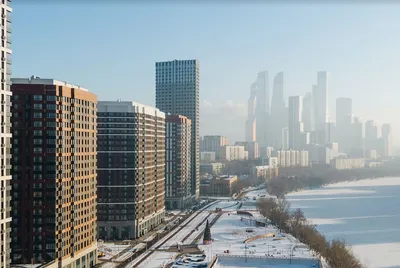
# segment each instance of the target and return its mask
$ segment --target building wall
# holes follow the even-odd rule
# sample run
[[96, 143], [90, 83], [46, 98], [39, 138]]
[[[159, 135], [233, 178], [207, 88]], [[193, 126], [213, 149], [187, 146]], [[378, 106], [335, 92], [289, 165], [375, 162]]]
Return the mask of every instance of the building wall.
[[180, 114], [189, 118], [192, 122], [191, 145], [191, 189], [193, 197], [197, 199], [200, 193], [199, 184], [200, 143], [199, 130], [199, 71], [199, 62], [196, 60], [173, 60], [175, 61], [159, 62], [156, 63], [156, 107], [164, 112], [172, 114]]
[[152, 107], [129, 101], [101, 101], [98, 106], [98, 215], [98, 237], [105, 240], [113, 239], [117, 240], [132, 239], [142, 236], [162, 222], [165, 212], [165, 188], [165, 114], [157, 109]]
[[357, 159], [349, 158], [336, 158], [331, 160], [331, 167], [332, 167], [339, 170], [349, 169], [353, 169], [364, 168], [365, 166], [365, 159], [361, 158]]
[[202, 174], [206, 173], [214, 175], [218, 175], [221, 174], [223, 167], [224, 169], [224, 164], [222, 163], [202, 163], [200, 166], [200, 171]]
[[75, 265], [78, 256], [91, 260], [90, 265], [96, 264], [96, 222], [97, 218], [96, 207], [97, 162], [96, 157], [96, 111], [97, 97], [85, 89], [55, 80], [33, 78], [27, 79], [13, 79], [12, 90], [13, 94], [12, 117], [13, 144], [12, 171], [13, 213], [12, 230], [12, 263], [23, 264], [38, 263], [54, 261], [60, 266]]
[[223, 146], [220, 151], [220, 160], [226, 161], [243, 160], [247, 159], [245, 148], [244, 146], [237, 146], [225, 145], [227, 146]]
[[228, 141], [227, 137], [223, 136], [204, 136], [203, 139], [203, 146], [202, 151], [209, 152], [215, 152], [216, 156], [216, 159], [219, 159], [221, 152], [220, 152], [223, 146], [228, 145]]
[[201, 195], [208, 196], [221, 196], [228, 197], [232, 195], [234, 191], [234, 187], [235, 187], [238, 181], [238, 177], [235, 175], [236, 176], [231, 176], [223, 175], [225, 176], [215, 177], [202, 181], [201, 188]]
[[166, 166], [165, 187], [166, 209], [183, 209], [189, 206], [191, 202], [191, 184], [190, 180], [191, 162], [191, 120], [184, 116], [178, 115], [167, 115], [166, 120]]
[[216, 153], [214, 152], [202, 152], [200, 153], [201, 157], [201, 161], [204, 162], [212, 162], [216, 161]]
[[0, 243], [2, 247], [3, 254], [0, 255], [0, 268], [10, 267], [10, 256], [11, 208], [10, 204], [11, 200], [10, 187], [11, 176], [10, 172], [11, 168], [10, 157], [11, 159], [11, 150], [10, 141], [11, 137], [10, 124], [10, 111], [11, 101], [10, 103], [11, 93], [10, 89], [11, 83], [11, 57], [12, 53], [11, 48], [11, 14], [12, 10], [10, 6], [11, 1], [3, 1], [1, 5], [2, 13], [3, 14], [2, 21], [3, 35], [5, 35], [5, 39], [2, 39], [1, 50], [2, 72], [3, 75], [1, 83], [2, 90], [0, 92], [2, 117], [0, 117], [1, 129], [0, 127], [1, 141], [1, 166], [0, 170], [1, 202], [0, 225]]

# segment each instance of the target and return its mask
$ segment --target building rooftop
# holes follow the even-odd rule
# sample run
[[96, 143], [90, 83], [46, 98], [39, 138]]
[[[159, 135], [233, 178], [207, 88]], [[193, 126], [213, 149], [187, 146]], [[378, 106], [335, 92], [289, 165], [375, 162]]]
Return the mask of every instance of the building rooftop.
[[165, 113], [161, 111], [157, 108], [152, 106], [142, 104], [137, 102], [131, 101], [123, 101], [119, 99], [120, 100], [112, 101], [99, 101], [97, 106], [98, 112], [129, 112], [153, 114], [157, 114], [157, 116], [166, 118], [165, 117]]
[[76, 88], [84, 91], [88, 91], [88, 90], [78, 85], [71, 84], [67, 82], [53, 79], [49, 79], [41, 78], [36, 76], [32, 76], [28, 78], [11, 78], [12, 83], [15, 84], [28, 84], [47, 85], [52, 85], [65, 86], [71, 88]]
[[234, 175], [221, 175], [220, 174], [219, 179], [224, 180], [231, 180], [236, 178], [236, 176]]

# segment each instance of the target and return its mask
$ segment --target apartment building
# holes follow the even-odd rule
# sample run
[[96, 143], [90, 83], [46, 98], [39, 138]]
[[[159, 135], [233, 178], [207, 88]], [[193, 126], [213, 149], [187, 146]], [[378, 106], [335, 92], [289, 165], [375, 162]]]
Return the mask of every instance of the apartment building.
[[202, 140], [202, 144], [201, 151], [206, 152], [215, 152], [216, 158], [216, 160], [218, 160], [220, 156], [220, 151], [224, 145], [225, 146], [228, 145], [228, 138], [224, 136], [212, 135], [206, 135], [208, 136], [204, 136]]
[[174, 61], [157, 62], [155, 65], [156, 79], [156, 107], [166, 113], [183, 115], [189, 118], [192, 122], [191, 145], [191, 192], [194, 199], [198, 198], [200, 193], [199, 184], [200, 177], [199, 173], [200, 155], [200, 129], [199, 120], [200, 112], [199, 108], [200, 80], [199, 72], [200, 68], [198, 60], [172, 60]]
[[10, 6], [11, 0], [7, 0], [0, 3], [2, 14], [1, 23], [3, 31], [3, 38], [1, 44], [1, 53], [2, 75], [0, 96], [1, 100], [1, 111], [2, 115], [0, 119], [1, 126], [0, 130], [1, 138], [1, 153], [0, 184], [1, 198], [0, 229], [0, 243], [2, 246], [0, 258], [0, 268], [5, 268], [10, 266], [10, 254], [11, 208], [10, 204], [11, 200], [10, 188], [11, 174], [10, 175], [11, 165], [10, 159], [11, 157], [11, 151], [10, 141], [11, 137], [10, 124], [10, 119], [11, 93], [10, 89], [11, 83], [11, 57], [12, 53], [11, 48], [11, 16], [12, 10]]
[[225, 161], [243, 160], [247, 160], [248, 158], [248, 152], [246, 151], [244, 146], [240, 146], [234, 145], [235, 146], [229, 145], [225, 145], [227, 146], [223, 146], [220, 150], [220, 160]]
[[191, 120], [184, 116], [180, 115], [166, 115], [166, 159], [165, 192], [165, 203], [167, 209], [184, 209], [191, 205], [191, 181], [190, 183], [191, 172]]
[[11, 244], [12, 264], [30, 264], [47, 263], [49, 267], [92, 267], [96, 264], [97, 254], [96, 225], [96, 171], [97, 167], [96, 154], [96, 117], [97, 97], [84, 88], [56, 80], [33, 77], [26, 79], [12, 79], [12, 140], [12, 189], [13, 199]]
[[153, 229], [164, 220], [165, 208], [164, 200], [165, 188], [165, 114], [156, 108], [129, 101], [99, 101], [98, 106], [97, 122], [98, 132], [97, 136], [98, 142], [97, 154], [98, 166], [98, 237], [105, 240], [121, 240], [138, 238]]

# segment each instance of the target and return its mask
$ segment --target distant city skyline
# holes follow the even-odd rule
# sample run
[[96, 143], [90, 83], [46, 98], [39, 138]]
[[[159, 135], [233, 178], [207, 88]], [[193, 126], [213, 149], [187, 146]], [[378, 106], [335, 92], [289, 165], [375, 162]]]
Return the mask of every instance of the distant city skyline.
[[[13, 77], [27, 77], [33, 74], [67, 80], [91, 89], [99, 96], [99, 100], [132, 99], [154, 106], [154, 62], [173, 59], [197, 58], [202, 64], [200, 101], [202, 105], [201, 117], [213, 119], [206, 122], [201, 119], [201, 135], [216, 134], [227, 135], [233, 140], [244, 140], [244, 131], [235, 131], [235, 124], [240, 120], [245, 121], [249, 85], [253, 82], [255, 73], [266, 69], [272, 75], [284, 70], [285, 76], [285, 97], [305, 94], [315, 82], [315, 70], [327, 70], [331, 73], [329, 106], [331, 115], [335, 114], [333, 107], [336, 97], [348, 97], [353, 99], [354, 114], [383, 123], [392, 122], [394, 134], [400, 126], [396, 116], [399, 110], [393, 99], [399, 97], [400, 77], [396, 76], [400, 65], [399, 36], [396, 27], [400, 22], [398, 15], [400, 6], [387, 4], [377, 5], [316, 4], [312, 5], [264, 5], [258, 2], [251, 5], [232, 4], [194, 5], [187, 4], [147, 5], [141, 1], [136, 4], [96, 5], [82, 4], [70, 6], [63, 4], [50, 4], [46, 1], [39, 5], [29, 5], [27, 1], [15, 1], [13, 19]], [[232, 106], [239, 117], [235, 121], [222, 119], [232, 114]], [[110, 45], [114, 48], [113, 53], [104, 53], [108, 46], [104, 43], [105, 38], [111, 40]], [[57, 40], [57, 47], [48, 41], [49, 36]], [[76, 45], [70, 46], [70, 39], [79, 40]], [[104, 16], [109, 17], [109, 23], [103, 24]], [[183, 14], [183, 18], [171, 16], [169, 14]], [[30, 19], [32, 13], [37, 14], [35, 20]], [[125, 28], [131, 29], [129, 35], [124, 32]], [[176, 29], [186, 34], [180, 36]], [[81, 20], [82, 16], [86, 18], [85, 24]], [[224, 116], [216, 117], [222, 111]], [[205, 109], [211, 104], [213, 109]]]

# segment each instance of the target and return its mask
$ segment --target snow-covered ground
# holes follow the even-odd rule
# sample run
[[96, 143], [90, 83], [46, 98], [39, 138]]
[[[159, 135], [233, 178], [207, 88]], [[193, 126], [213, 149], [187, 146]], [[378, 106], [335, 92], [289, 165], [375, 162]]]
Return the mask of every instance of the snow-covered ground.
[[[192, 243], [197, 236], [205, 229], [206, 222], [204, 222], [199, 228], [188, 237], [184, 244], [188, 244]], [[211, 223], [214, 218], [218, 215], [217, 213], [213, 213], [207, 218], [210, 223]]]
[[238, 203], [239, 205], [240, 201], [234, 200], [227, 200], [225, 201], [221, 201], [217, 203], [214, 204], [208, 208], [206, 209], [209, 211], [215, 211], [216, 208], [220, 208], [224, 210], [225, 211], [235, 211], [238, 207]]
[[122, 245], [111, 243], [102, 243], [98, 245], [98, 251], [102, 252], [106, 255], [105, 256], [98, 259], [103, 260], [109, 260], [115, 256], [116, 256], [122, 252], [120, 251], [122, 251], [129, 247], [129, 245]]
[[162, 267], [163, 264], [166, 264], [175, 257], [173, 256], [177, 253], [171, 252], [167, 252], [157, 251], [139, 265], [138, 268], [158, 268]]
[[[209, 256], [222, 255], [240, 255], [244, 256], [246, 254], [253, 257], [261, 257], [265, 258], [268, 254], [271, 258], [290, 258], [290, 254], [294, 258], [299, 258], [306, 259], [313, 258], [312, 254], [306, 246], [298, 242], [293, 238], [285, 234], [280, 234], [278, 230], [273, 226], [265, 227], [257, 227], [253, 226], [246, 221], [241, 221], [242, 215], [224, 213], [212, 227], [211, 230], [212, 236], [214, 240], [211, 245], [199, 245], [200, 248], [203, 249], [209, 260], [212, 260]], [[246, 248], [243, 240], [258, 235], [262, 235], [264, 234], [275, 234], [275, 239], [274, 237], [258, 239], [248, 243]], [[247, 232], [251, 230], [253, 232]]]
[[[164, 249], [168, 249], [172, 246], [176, 246], [179, 242], [180, 244], [184, 238], [193, 230], [197, 227], [197, 225], [201, 223], [209, 214], [209, 212], [203, 211], [192, 221], [189, 224], [185, 225], [185, 223], [181, 224], [178, 228], [183, 226], [182, 230], [175, 235], [161, 247]], [[185, 244], [190, 242], [186, 241], [185, 240]]]

